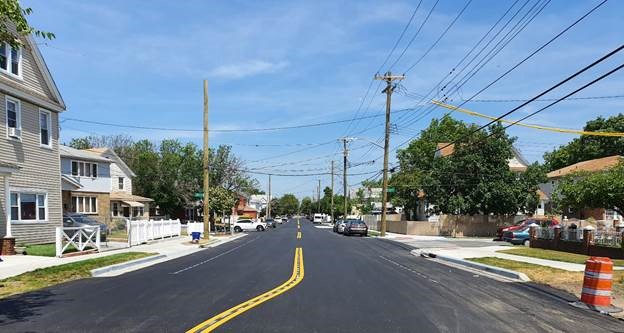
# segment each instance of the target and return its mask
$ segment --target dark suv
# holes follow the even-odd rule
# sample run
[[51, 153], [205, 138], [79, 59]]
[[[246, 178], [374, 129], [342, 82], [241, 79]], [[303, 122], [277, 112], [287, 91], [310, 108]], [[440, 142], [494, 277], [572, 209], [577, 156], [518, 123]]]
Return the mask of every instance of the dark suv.
[[347, 220], [345, 223], [343, 234], [348, 236], [354, 234], [358, 234], [362, 236], [367, 236], [368, 227], [367, 226], [364, 221], [360, 220]]
[[[78, 213], [63, 213], [63, 227], [100, 227], [100, 241], [106, 241], [107, 237], [107, 228], [106, 224], [97, 221], [91, 217], [87, 215]], [[64, 232], [69, 236], [72, 236], [75, 232], [75, 230], [68, 230]]]

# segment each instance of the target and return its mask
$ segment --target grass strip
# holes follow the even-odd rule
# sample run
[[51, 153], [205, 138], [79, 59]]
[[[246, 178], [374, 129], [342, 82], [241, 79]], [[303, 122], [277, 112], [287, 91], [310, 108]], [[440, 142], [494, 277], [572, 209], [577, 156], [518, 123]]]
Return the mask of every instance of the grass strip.
[[[502, 250], [497, 251], [497, 252], [514, 255], [531, 257], [535, 258], [551, 260], [565, 262], [581, 264], [585, 264], [585, 261], [590, 257], [586, 255], [565, 252], [545, 249], [524, 247]], [[624, 260], [618, 259], [612, 259], [615, 266], [624, 266]]]
[[135, 252], [126, 252], [103, 257], [74, 262], [66, 264], [43, 268], [21, 274], [17, 276], [0, 280], [0, 299], [13, 295], [32, 291], [70, 281], [86, 278], [91, 276], [90, 270], [154, 255], [157, 253]]

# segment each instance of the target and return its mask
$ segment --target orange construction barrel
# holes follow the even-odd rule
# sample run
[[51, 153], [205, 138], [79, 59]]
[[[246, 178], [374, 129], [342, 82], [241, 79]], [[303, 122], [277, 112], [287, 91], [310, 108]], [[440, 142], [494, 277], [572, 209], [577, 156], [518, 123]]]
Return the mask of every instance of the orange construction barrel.
[[608, 307], [611, 303], [612, 277], [613, 275], [613, 263], [609, 257], [590, 257], [586, 262], [584, 278], [581, 299], [583, 303], [594, 306]]

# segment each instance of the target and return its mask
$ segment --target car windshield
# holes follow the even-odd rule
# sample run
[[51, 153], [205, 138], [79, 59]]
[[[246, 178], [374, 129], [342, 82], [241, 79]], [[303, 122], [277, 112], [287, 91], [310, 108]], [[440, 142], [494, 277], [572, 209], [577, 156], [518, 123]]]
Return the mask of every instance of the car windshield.
[[88, 216], [84, 215], [71, 215], [70, 217], [75, 221], [79, 223], [88, 224], [98, 224], [98, 222], [92, 218]]

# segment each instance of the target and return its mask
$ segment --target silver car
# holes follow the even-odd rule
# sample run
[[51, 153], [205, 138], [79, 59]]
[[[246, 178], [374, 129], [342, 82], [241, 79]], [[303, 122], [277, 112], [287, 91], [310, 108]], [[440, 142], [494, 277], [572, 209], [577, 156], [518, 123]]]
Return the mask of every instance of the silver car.
[[334, 231], [338, 233], [343, 233], [346, 224], [345, 220], [338, 220], [334, 226]]

